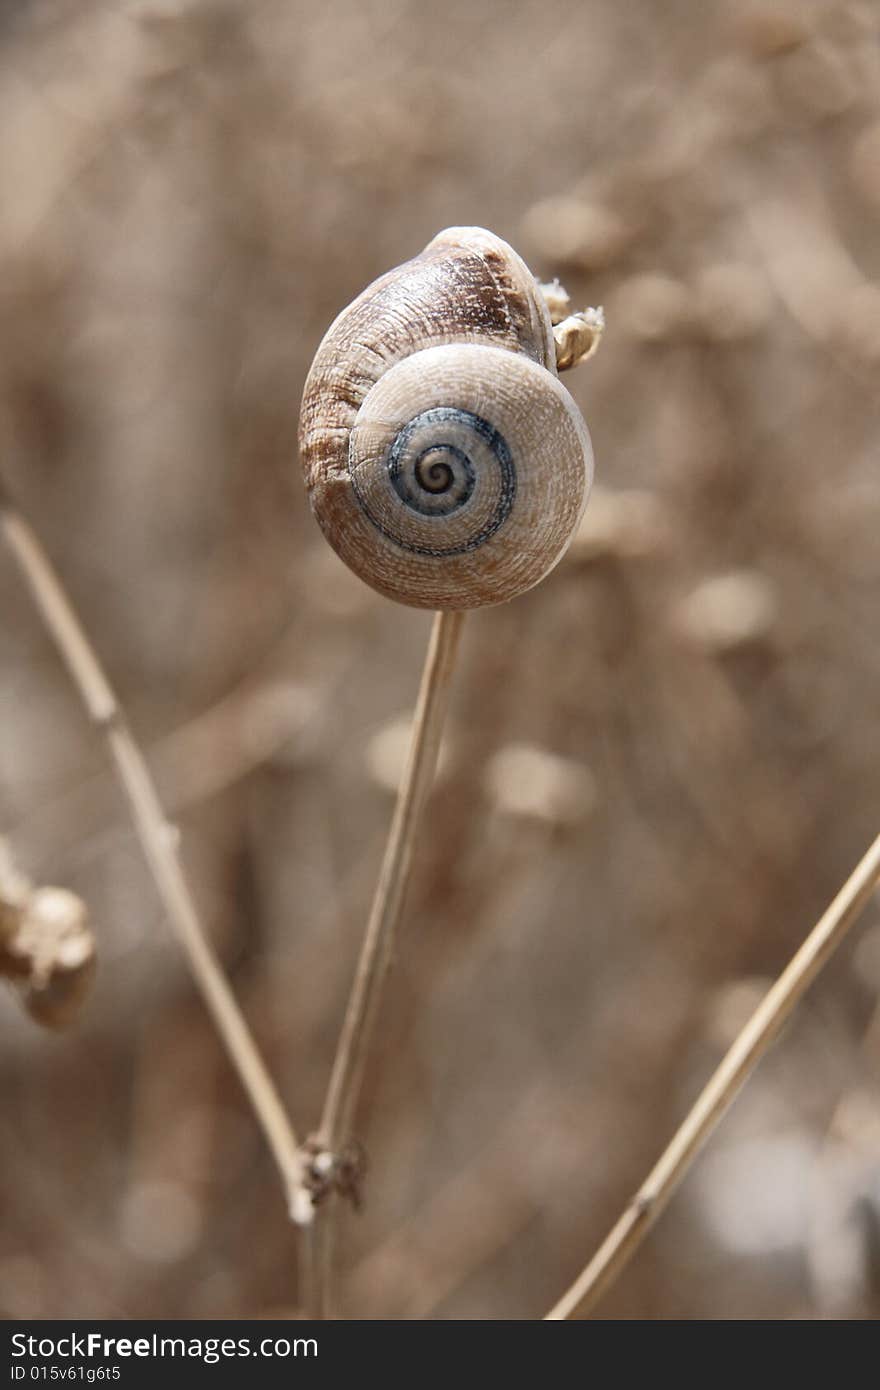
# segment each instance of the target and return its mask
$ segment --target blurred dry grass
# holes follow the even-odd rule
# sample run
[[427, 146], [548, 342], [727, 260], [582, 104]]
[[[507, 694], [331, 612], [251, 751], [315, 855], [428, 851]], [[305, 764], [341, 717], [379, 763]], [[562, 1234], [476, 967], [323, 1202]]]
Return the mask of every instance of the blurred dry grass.
[[[308, 516], [294, 456], [298, 399], [310, 357], [328, 321], [365, 283], [452, 223], [482, 223], [511, 240], [541, 276], [561, 275], [577, 303], [605, 303], [610, 331], [597, 361], [570, 379], [594, 433], [600, 490], [565, 564], [527, 598], [469, 621], [444, 771], [428, 817], [381, 1037], [358, 1122], [372, 1162], [365, 1211], [346, 1220], [345, 1311], [359, 1316], [534, 1317], [545, 1311], [599, 1240], [742, 1020], [877, 830], [880, 783], [878, 368], [880, 353], [880, 17], [873, 3], [465, 3], [82, 3], [31, 2], [0, 13], [0, 438], [4, 470], [43, 532], [146, 745], [183, 831], [186, 861], [236, 987], [302, 1129], [316, 1120], [390, 809], [389, 789], [427, 635], [426, 615], [390, 607], [341, 569]], [[2, 1028], [0, 1308], [6, 1316], [236, 1316], [294, 1307], [293, 1242], [266, 1153], [168, 935], [95, 735], [88, 729], [6, 556], [0, 552], [0, 828], [33, 881], [63, 883], [88, 901], [101, 962], [89, 1008], [73, 1035], [49, 1036], [6, 1000]], [[880, 1310], [880, 1040], [872, 1014], [880, 981], [880, 923], [876, 909], [807, 1002], [604, 1309], [611, 1317], [877, 1315]]]

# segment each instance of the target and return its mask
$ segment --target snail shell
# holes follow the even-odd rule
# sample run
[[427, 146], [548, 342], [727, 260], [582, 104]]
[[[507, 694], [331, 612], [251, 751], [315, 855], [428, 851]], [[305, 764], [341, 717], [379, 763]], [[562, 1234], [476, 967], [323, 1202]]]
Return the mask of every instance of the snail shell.
[[385, 595], [407, 605], [438, 609], [470, 609], [505, 601], [536, 585], [561, 558], [583, 513], [592, 474], [592, 450], [585, 422], [557, 376], [551, 319], [539, 286], [519, 256], [503, 240], [479, 228], [452, 228], [437, 235], [420, 255], [377, 280], [337, 317], [321, 343], [306, 382], [301, 412], [300, 447], [312, 508], [330, 545], [363, 580]]

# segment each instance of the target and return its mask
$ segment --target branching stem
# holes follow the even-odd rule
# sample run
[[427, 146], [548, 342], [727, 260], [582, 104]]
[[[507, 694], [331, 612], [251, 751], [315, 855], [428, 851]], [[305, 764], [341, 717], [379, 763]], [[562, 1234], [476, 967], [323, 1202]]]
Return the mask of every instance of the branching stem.
[[33, 528], [25, 521], [0, 483], [0, 528], [50, 635], [63, 658], [89, 716], [104, 737], [168, 920], [186, 955], [192, 975], [240, 1079], [278, 1167], [289, 1206], [301, 1185], [302, 1161], [294, 1129], [202, 925], [177, 854], [177, 831], [166, 819], [144, 757], [128, 727], [123, 712], [79, 620]]

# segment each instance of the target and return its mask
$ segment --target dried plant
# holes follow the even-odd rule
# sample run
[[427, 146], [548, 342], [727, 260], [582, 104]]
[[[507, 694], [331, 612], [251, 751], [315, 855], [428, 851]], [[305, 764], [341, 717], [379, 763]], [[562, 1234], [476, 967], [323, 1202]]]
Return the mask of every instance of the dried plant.
[[[379, 4], [196, 0], [172, 6], [43, 3], [12, 8], [0, 25], [0, 205], [2, 469], [21, 508], [5, 506], [0, 554], [0, 968], [13, 1000], [0, 1014], [5, 1070], [0, 1149], [9, 1204], [0, 1235], [0, 1309], [5, 1317], [235, 1316], [329, 1310], [356, 1317], [539, 1317], [608, 1230], [612, 1235], [555, 1312], [616, 1317], [877, 1316], [877, 1012], [880, 952], [876, 904], [848, 935], [756, 1070], [780, 994], [771, 982], [878, 827], [876, 366], [880, 356], [877, 10], [856, 0], [720, 0], [682, 16], [649, 4], [407, 6], [405, 19]], [[466, 623], [440, 770], [414, 843], [406, 922], [381, 989], [386, 931], [402, 894], [406, 822], [373, 912], [367, 987], [348, 995], [402, 770], [425, 621], [369, 594], [317, 537], [294, 472], [298, 401], [314, 346], [339, 306], [451, 219], [493, 226], [582, 303], [603, 302], [614, 336], [571, 389], [595, 430], [600, 486], [552, 583]], [[189, 988], [116, 790], [121, 773], [162, 887], [161, 908], [208, 970], [201, 982], [263, 1117], [256, 1126], [197, 993]], [[15, 573], [22, 565], [35, 594], [62, 573], [66, 595], [44, 615], [100, 710], [93, 739]], [[558, 283], [546, 286], [560, 359], [591, 348], [600, 322], [575, 313]], [[320, 1133], [329, 1075], [349, 1112], [330, 1143]], [[713, 1072], [714, 1077], [634, 1205], [626, 1203]], [[279, 1217], [272, 1153], [300, 1229]], [[15, 1003], [66, 1029], [58, 1046]], [[94, 671], [99, 648], [128, 717]], [[338, 1051], [347, 999], [357, 1046]], [[589, 120], [571, 118], [588, 72]], [[664, 1222], [653, 1221], [686, 1172]]]
[[0, 486], [0, 527], [48, 630], [66, 664], [89, 717], [105, 739], [169, 922], [184, 951], [194, 978], [246, 1092], [275, 1159], [288, 1200], [293, 1203], [301, 1181], [301, 1161], [295, 1133], [202, 926], [177, 855], [177, 833], [164, 815], [145, 761], [128, 728], [124, 715], [69, 601], [34, 532], [14, 506], [7, 490]]
[[52, 1027], [63, 1027], [76, 1017], [88, 994], [95, 963], [96, 943], [90, 927], [86, 905], [77, 895], [65, 889], [47, 886], [35, 888], [16, 866], [9, 845], [0, 837], [0, 975], [8, 979], [21, 994], [27, 1011], [40, 1022]]
[[834, 953], [880, 883], [880, 836], [877, 837], [841, 890], [733, 1044], [671, 1142], [591, 1262], [548, 1315], [549, 1320], [560, 1320], [591, 1311], [624, 1267], [664, 1209], [677, 1186], [763, 1056], [772, 1045], [794, 1008]]

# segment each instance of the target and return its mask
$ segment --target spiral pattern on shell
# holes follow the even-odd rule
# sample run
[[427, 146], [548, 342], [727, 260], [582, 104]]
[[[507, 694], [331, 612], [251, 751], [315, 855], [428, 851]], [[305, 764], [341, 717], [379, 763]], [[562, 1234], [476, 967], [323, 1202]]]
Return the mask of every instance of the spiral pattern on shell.
[[579, 410], [557, 377], [549, 316], [536, 284], [521, 260], [503, 241], [479, 229], [455, 229], [436, 237], [423, 254], [370, 286], [330, 327], [306, 382], [301, 423], [301, 451], [313, 508], [325, 535], [343, 559], [372, 587], [404, 604], [432, 608], [471, 608], [501, 602], [534, 586], [561, 557], [582, 514], [592, 473], [591, 442]]
[[[416, 554], [445, 557], [476, 548], [491, 536], [508, 517], [516, 494], [516, 474], [507, 443], [494, 427], [479, 416], [458, 406], [437, 406], [420, 412], [399, 428], [373, 478], [366, 480], [356, 446], [358, 437], [353, 430], [349, 453], [352, 483], [360, 504], [377, 529], [399, 546]], [[406, 525], [396, 527], [371, 495], [377, 482], [380, 494], [386, 482], [409, 511], [432, 520], [468, 510], [470, 523], [465, 534], [453, 535], [453, 527], [445, 528], [441, 538], [431, 526], [423, 536], [408, 534]], [[483, 506], [475, 511], [469, 506], [479, 485], [484, 495]]]

